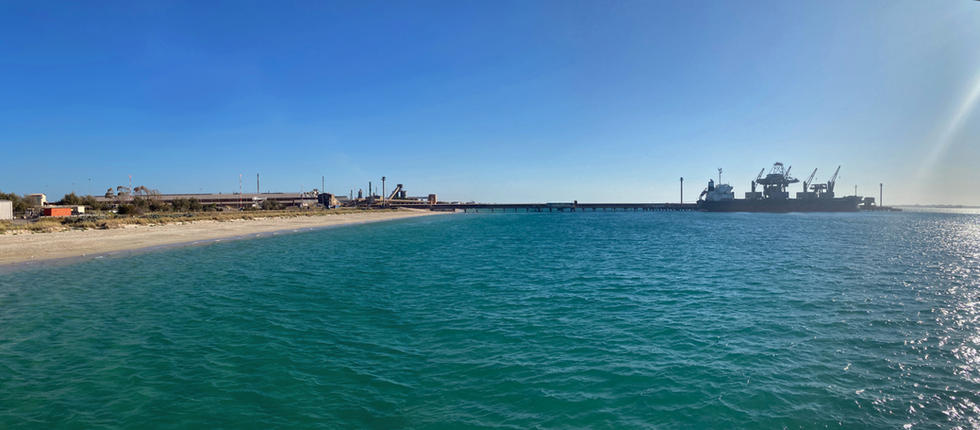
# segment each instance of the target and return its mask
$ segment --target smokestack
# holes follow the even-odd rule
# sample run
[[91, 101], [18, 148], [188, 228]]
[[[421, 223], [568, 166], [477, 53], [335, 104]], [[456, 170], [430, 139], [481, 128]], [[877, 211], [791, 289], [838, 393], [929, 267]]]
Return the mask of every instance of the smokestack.
[[680, 177], [680, 203], [683, 204], [683, 186], [684, 178], [682, 177]]
[[256, 176], [256, 193], [258, 194], [262, 193], [260, 191], [260, 186], [259, 173], [257, 173]]
[[372, 198], [373, 196], [372, 186], [372, 182], [369, 181], [369, 187], [368, 198]]

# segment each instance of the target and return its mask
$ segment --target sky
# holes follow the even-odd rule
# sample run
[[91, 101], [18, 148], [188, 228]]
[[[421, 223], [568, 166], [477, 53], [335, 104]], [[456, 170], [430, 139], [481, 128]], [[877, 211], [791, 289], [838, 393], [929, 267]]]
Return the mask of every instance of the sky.
[[56, 198], [66, 193], [97, 194], [130, 182], [167, 193], [238, 191], [240, 174], [245, 192], [255, 191], [255, 174], [261, 174], [261, 191], [293, 192], [326, 186], [326, 191], [345, 195], [388, 177], [388, 186], [402, 182], [410, 195], [438, 194], [441, 200], [496, 202], [677, 202], [680, 176], [685, 178], [685, 199], [691, 201], [718, 172], [741, 195], [761, 169], [783, 161], [801, 180], [817, 167], [816, 181], [826, 181], [839, 164], [838, 194], [876, 195], [883, 182], [885, 204], [980, 204], [980, 19], [980, 1], [759, 1], [314, 1], [144, 2], [4, 2], [0, 7], [0, 192], [45, 193]]

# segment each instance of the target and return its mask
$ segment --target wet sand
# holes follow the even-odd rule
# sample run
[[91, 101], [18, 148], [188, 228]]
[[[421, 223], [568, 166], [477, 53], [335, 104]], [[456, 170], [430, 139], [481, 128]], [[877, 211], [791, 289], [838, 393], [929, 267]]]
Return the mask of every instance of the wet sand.
[[265, 233], [374, 222], [439, 214], [431, 211], [402, 209], [397, 211], [383, 212], [350, 213], [331, 215], [223, 221], [199, 221], [177, 224], [155, 225], [133, 225], [107, 230], [82, 230], [40, 233], [0, 234], [0, 266], [5, 265], [108, 254], [116, 252], [193, 243], [225, 238], [236, 238]]

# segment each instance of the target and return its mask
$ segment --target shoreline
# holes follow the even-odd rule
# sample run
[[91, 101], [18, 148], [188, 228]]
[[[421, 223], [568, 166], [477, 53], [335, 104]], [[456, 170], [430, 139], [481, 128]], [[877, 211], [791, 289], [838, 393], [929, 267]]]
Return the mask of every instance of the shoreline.
[[335, 214], [283, 218], [277, 217], [246, 220], [214, 221], [197, 221], [180, 224], [146, 225], [129, 225], [119, 228], [104, 230], [77, 230], [42, 233], [0, 235], [0, 268], [9, 268], [47, 263], [67, 262], [131, 252], [138, 252], [210, 243], [223, 240], [237, 240], [334, 227], [362, 224], [442, 214], [446, 213], [421, 210], [402, 209], [397, 211]]

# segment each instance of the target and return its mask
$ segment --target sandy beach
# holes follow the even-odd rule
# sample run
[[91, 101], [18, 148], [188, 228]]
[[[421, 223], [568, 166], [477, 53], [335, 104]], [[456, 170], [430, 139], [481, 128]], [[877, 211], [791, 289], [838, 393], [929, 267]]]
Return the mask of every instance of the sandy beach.
[[398, 211], [353, 213], [330, 215], [224, 221], [199, 221], [177, 224], [153, 225], [133, 225], [107, 230], [81, 230], [41, 233], [0, 234], [0, 265], [6, 265], [66, 258], [101, 255], [121, 251], [135, 250], [160, 246], [183, 244], [225, 238], [239, 237], [270, 232], [374, 222], [439, 214], [431, 211], [403, 209]]

